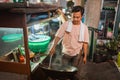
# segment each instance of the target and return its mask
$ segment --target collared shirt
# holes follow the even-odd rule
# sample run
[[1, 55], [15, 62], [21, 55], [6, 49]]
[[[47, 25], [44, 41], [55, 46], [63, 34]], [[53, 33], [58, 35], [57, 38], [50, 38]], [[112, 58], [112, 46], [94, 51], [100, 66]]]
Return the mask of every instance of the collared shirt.
[[[63, 23], [58, 30], [55, 36], [60, 37], [58, 38], [63, 38], [63, 43], [62, 41], [63, 48], [62, 52], [65, 54], [72, 56], [74, 56], [78, 54], [79, 54], [80, 50], [82, 49], [83, 43], [84, 42], [80, 42], [79, 39], [80, 29], [80, 25], [73, 25], [72, 27], [72, 31], [70, 32], [66, 32], [66, 30], [68, 26], [68, 21], [64, 23]], [[85, 41], [83, 41], [88, 43], [89, 41], [88, 27], [85, 25], [84, 24], [85, 30], [84, 37]]]

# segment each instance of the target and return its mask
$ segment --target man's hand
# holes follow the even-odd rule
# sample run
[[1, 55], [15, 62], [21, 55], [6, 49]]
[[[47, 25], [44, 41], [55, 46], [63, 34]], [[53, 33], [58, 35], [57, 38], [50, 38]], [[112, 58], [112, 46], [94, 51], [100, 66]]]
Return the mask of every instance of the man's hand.
[[67, 19], [67, 18], [64, 14], [61, 9], [57, 9], [57, 12], [60, 17], [60, 18], [62, 22], [63, 23], [68, 20]]
[[83, 59], [83, 63], [86, 64], [87, 60], [85, 56]]
[[61, 9], [57, 9], [57, 12], [59, 15], [64, 14]]

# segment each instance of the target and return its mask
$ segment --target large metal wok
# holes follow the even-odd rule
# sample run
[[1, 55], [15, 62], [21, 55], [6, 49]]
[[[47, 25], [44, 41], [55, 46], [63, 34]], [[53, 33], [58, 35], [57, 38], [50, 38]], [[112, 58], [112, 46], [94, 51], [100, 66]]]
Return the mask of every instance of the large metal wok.
[[46, 60], [48, 61], [42, 61], [44, 62], [40, 63], [39, 67], [42, 69], [46, 76], [52, 78], [53, 80], [58, 79], [69, 79], [73, 80], [75, 74], [77, 73], [78, 69], [76, 67], [68, 65], [66, 66], [64, 66], [60, 64], [51, 64], [50, 68], [49, 65], [49, 58], [51, 57], [47, 57]]
[[46, 75], [46, 76], [51, 78], [54, 79], [70, 79], [74, 78], [75, 73], [79, 70], [75, 67], [73, 66], [64, 66], [56, 65], [52, 65], [50, 69], [49, 66], [43, 65], [45, 64], [40, 64], [40, 67]]

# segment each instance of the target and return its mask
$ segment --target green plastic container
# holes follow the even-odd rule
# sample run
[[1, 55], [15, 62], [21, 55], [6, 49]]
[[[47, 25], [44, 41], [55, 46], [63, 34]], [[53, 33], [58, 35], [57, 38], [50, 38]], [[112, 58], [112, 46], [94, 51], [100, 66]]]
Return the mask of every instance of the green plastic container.
[[13, 2], [25, 2], [22, 0], [13, 0]]
[[38, 38], [34, 40], [30, 40], [28, 41], [29, 49], [35, 53], [44, 52], [46, 51], [50, 42], [50, 38], [51, 40], [50, 36], [44, 35], [40, 35], [36, 37]]
[[3, 41], [6, 42], [13, 42], [19, 40], [23, 37], [23, 34], [6, 34], [8, 35], [4, 35], [2, 38]]

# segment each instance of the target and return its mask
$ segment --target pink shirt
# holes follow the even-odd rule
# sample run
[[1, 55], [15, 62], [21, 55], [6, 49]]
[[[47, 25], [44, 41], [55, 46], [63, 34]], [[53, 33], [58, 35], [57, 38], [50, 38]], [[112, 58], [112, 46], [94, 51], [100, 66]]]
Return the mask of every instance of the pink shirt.
[[[63, 48], [62, 52], [65, 54], [67, 54], [71, 56], [75, 56], [75, 55], [79, 54], [79, 53], [82, 48], [83, 43], [79, 41], [80, 27], [80, 25], [73, 25], [72, 27], [72, 31], [70, 32], [66, 32], [66, 30], [68, 26], [68, 21], [63, 24], [61, 26], [58, 30], [56, 34], [57, 37], [62, 38], [63, 38], [63, 43], [62, 41]], [[85, 41], [83, 41], [88, 43], [89, 41], [88, 27], [85, 25], [84, 24], [85, 30], [84, 37]]]

